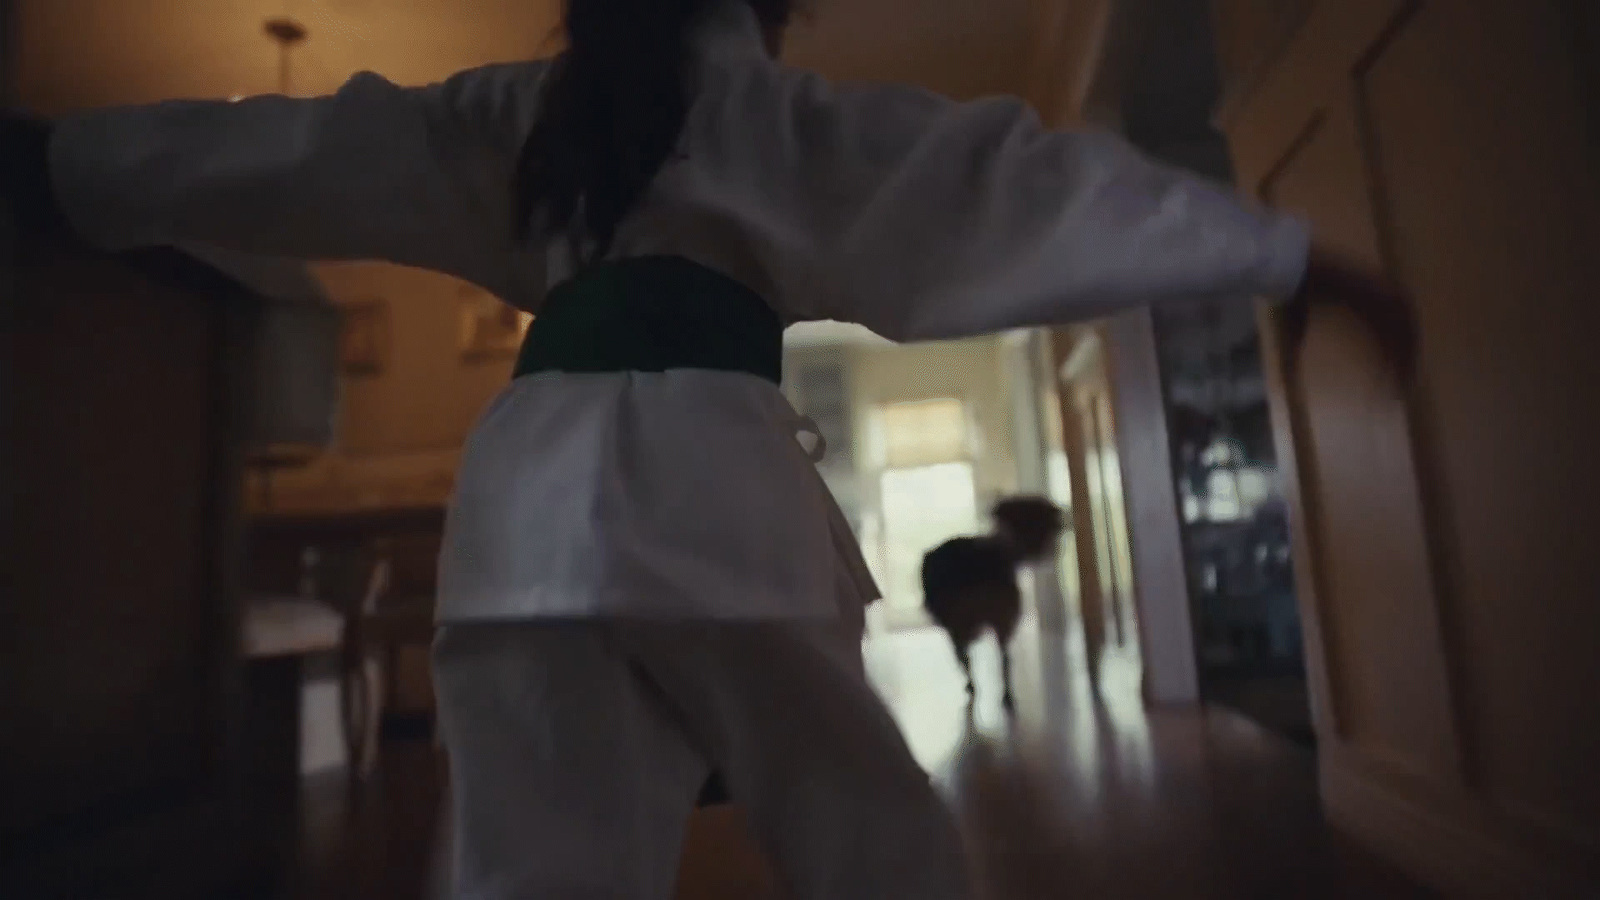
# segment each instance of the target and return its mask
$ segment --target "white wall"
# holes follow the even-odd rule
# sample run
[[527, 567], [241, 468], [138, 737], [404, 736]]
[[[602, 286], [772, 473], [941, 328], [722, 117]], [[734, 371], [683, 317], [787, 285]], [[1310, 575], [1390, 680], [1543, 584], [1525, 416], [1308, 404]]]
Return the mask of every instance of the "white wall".
[[1115, 408], [1118, 450], [1131, 551], [1146, 699], [1156, 704], [1191, 704], [1200, 701], [1193, 628], [1176, 492], [1171, 469], [1171, 453], [1150, 312], [1139, 310], [1108, 321], [1105, 328]]

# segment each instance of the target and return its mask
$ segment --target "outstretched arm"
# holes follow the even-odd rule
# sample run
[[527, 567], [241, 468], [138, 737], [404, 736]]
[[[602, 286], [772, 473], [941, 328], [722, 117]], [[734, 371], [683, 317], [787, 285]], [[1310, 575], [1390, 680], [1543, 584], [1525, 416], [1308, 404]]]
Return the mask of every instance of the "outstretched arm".
[[1110, 133], [1047, 131], [1024, 102], [998, 99], [965, 104], [904, 88], [833, 89], [814, 79], [790, 89], [789, 143], [802, 148], [810, 197], [790, 198], [783, 206], [800, 210], [799, 232], [809, 241], [809, 289], [831, 299], [833, 317], [859, 322], [894, 340], [943, 338], [1091, 318], [1147, 303], [1178, 303], [1209, 296], [1292, 295], [1305, 272], [1310, 230], [1298, 219], [1247, 204], [1232, 190], [1151, 160]]
[[801, 79], [790, 89], [787, 141], [773, 140], [775, 154], [786, 144], [802, 147], [806, 157], [793, 162], [813, 174], [803, 188], [815, 197], [791, 197], [782, 205], [802, 211], [795, 232], [808, 241], [810, 268], [795, 274], [795, 288], [829, 298], [831, 317], [858, 322], [896, 340], [943, 338], [1104, 316], [1141, 304], [1182, 303], [1205, 297], [1296, 296], [1309, 274], [1324, 296], [1363, 294], [1378, 282], [1350, 277], [1354, 271], [1312, 251], [1309, 227], [1299, 219], [1250, 204], [1230, 189], [1153, 161], [1116, 136], [1101, 133], [1049, 131], [1021, 101], [991, 100], [962, 104], [914, 90], [891, 88], [834, 90], [818, 79]]
[[527, 72], [514, 66], [467, 71], [443, 83], [415, 89], [401, 88], [372, 73], [356, 75], [333, 95], [311, 99], [265, 96], [236, 101], [176, 101], [95, 111], [59, 120], [50, 148], [50, 169], [55, 192], [68, 219], [88, 239], [109, 249], [184, 243], [210, 244], [252, 254], [309, 259], [377, 259], [438, 270], [481, 282], [494, 282], [497, 254], [510, 239], [510, 162], [497, 129], [514, 127], [513, 95]]

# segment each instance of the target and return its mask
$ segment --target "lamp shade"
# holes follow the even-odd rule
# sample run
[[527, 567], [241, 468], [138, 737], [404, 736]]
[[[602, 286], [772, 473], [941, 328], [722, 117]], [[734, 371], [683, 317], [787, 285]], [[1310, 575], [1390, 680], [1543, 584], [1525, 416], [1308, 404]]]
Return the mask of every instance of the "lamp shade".
[[277, 455], [292, 448], [302, 448], [309, 456], [333, 445], [340, 402], [338, 351], [341, 319], [336, 308], [326, 303], [274, 301], [265, 306], [258, 325], [254, 388], [254, 410], [252, 442], [255, 448]]
[[257, 324], [252, 396], [254, 413], [250, 438], [252, 453], [267, 460], [287, 464], [308, 459], [334, 444], [340, 401], [339, 343], [342, 321], [338, 308], [330, 301], [320, 283], [302, 262], [245, 255], [206, 246], [188, 246], [182, 249], [223, 271], [265, 300]]

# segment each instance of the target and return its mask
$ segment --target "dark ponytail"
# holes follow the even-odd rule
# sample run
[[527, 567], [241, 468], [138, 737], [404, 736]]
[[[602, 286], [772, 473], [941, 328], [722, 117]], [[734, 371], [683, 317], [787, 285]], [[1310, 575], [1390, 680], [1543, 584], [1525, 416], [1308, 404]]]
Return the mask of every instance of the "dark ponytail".
[[597, 259], [609, 252], [619, 225], [637, 203], [678, 144], [692, 100], [689, 79], [692, 30], [721, 3], [749, 3], [767, 27], [781, 26], [787, 22], [791, 0], [567, 0], [564, 25], [568, 48], [554, 64], [541, 97], [541, 108], [521, 154], [516, 177], [515, 225], [519, 239], [526, 239], [536, 223], [541, 231], [554, 232], [580, 226]]

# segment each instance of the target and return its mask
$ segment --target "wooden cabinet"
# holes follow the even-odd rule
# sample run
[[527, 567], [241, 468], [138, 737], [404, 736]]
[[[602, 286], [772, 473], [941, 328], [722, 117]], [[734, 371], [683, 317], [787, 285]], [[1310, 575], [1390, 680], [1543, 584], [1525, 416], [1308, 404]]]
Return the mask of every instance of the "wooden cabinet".
[[13, 234], [0, 273], [0, 405], [0, 525], [5, 547], [0, 570], [0, 894], [22, 898], [188, 897], [228, 892], [281, 864], [282, 834], [262, 840], [256, 815], [264, 802], [251, 775], [236, 584], [240, 527], [237, 506], [254, 299], [227, 279], [175, 253], [146, 254], [131, 261], [40, 240], [17, 246]]
[[[1423, 334], [1419, 372], [1412, 383], [1394, 378], [1358, 325], [1337, 313], [1318, 315], [1292, 372], [1275, 342], [1268, 349], [1274, 419], [1294, 510], [1296, 561], [1327, 806], [1333, 819], [1439, 883], [1496, 896], [1574, 896], [1600, 882], [1600, 726], [1593, 711], [1600, 675], [1594, 640], [1600, 632], [1600, 583], [1587, 536], [1600, 532], [1600, 476], [1593, 462], [1595, 408], [1600, 408], [1600, 354], [1596, 353], [1597, 166], [1578, 41], [1585, 2], [1331, 0], [1314, 4], [1225, 116], [1242, 185], [1269, 202], [1310, 215], [1324, 241], [1389, 270], [1415, 293]], [[1223, 12], [1272, 5], [1222, 0]], [[1223, 34], [1223, 47], [1249, 44]]]

